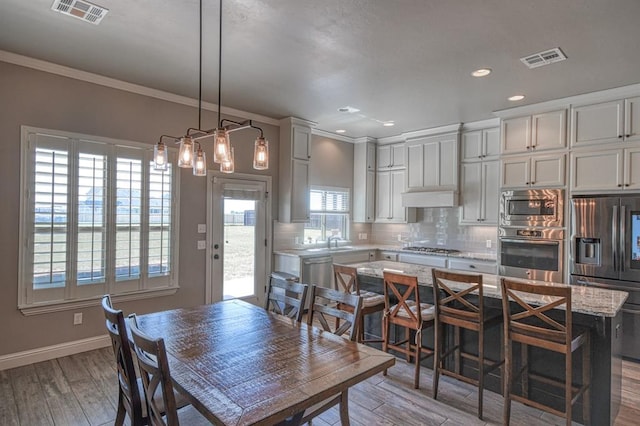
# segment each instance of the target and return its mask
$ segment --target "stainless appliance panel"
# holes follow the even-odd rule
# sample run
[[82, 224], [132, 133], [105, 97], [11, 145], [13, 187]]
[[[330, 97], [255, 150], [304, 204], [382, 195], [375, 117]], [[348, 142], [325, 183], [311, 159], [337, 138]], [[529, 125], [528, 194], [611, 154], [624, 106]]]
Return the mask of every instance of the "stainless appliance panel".
[[526, 238], [501, 238], [499, 275], [528, 279], [546, 281], [559, 282], [563, 282], [563, 264], [564, 240], [545, 240]]
[[[304, 258], [302, 262], [302, 282], [305, 284], [314, 285], [335, 289], [333, 273], [333, 260], [331, 256], [318, 257]], [[310, 302], [310, 298], [307, 298], [306, 307], [308, 309]]]
[[502, 191], [500, 199], [500, 209], [499, 214], [500, 226], [511, 227], [511, 226], [530, 227], [564, 227], [564, 191], [561, 189], [531, 189], [529, 190], [516, 190]]
[[627, 198], [622, 196], [619, 209], [620, 218], [619, 239], [620, 251], [619, 255], [620, 259], [620, 279], [628, 281], [640, 281], [640, 197]]

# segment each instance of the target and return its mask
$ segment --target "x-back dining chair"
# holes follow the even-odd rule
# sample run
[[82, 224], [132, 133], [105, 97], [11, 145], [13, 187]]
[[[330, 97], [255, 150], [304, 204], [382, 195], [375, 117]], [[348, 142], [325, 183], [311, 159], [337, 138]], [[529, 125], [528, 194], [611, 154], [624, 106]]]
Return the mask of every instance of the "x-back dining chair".
[[268, 290], [266, 300], [265, 309], [293, 319], [298, 322], [301, 322], [303, 316], [308, 290], [308, 285], [299, 283], [292, 281], [287, 277], [278, 273], [272, 273], [270, 277]]

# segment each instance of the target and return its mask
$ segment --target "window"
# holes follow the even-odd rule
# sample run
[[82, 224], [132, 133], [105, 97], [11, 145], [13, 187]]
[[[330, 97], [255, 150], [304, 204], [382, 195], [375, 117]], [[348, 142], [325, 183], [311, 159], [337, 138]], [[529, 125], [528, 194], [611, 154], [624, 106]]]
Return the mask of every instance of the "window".
[[337, 237], [343, 239], [348, 239], [349, 209], [349, 193], [348, 189], [342, 188], [312, 188], [310, 192], [310, 221], [305, 223], [304, 236], [305, 240], [313, 242], [319, 240], [326, 240], [330, 237]]
[[24, 312], [32, 308], [94, 299], [104, 293], [117, 294], [138, 293], [175, 287], [176, 255], [176, 227], [178, 188], [174, 168], [164, 172], [153, 170], [152, 149], [146, 145], [32, 128], [22, 126], [22, 190], [20, 270], [19, 306]]

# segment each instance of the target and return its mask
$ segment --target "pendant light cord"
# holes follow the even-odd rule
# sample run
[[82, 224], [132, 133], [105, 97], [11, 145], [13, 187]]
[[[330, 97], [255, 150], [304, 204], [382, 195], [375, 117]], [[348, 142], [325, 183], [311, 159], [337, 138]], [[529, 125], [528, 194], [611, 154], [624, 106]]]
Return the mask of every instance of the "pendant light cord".
[[203, 0], [200, 0], [199, 5], [199, 83], [198, 106], [198, 129], [202, 129], [201, 121], [202, 117], [202, 46], [203, 16]]
[[219, 64], [218, 81], [218, 122], [220, 127], [222, 127], [221, 120], [221, 78], [222, 68], [221, 64], [222, 58], [222, 0], [219, 0], [219, 61], [218, 66]]

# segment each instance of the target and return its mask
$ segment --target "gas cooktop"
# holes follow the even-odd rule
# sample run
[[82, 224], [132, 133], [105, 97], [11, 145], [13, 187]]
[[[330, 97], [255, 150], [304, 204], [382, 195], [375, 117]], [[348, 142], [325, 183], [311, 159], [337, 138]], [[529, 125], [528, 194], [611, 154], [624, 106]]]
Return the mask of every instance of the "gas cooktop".
[[431, 247], [413, 246], [409, 246], [402, 249], [405, 250], [422, 253], [437, 254], [444, 254], [442, 255], [455, 254], [460, 253], [460, 250], [453, 249], [439, 248]]

